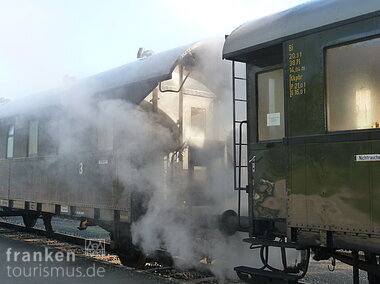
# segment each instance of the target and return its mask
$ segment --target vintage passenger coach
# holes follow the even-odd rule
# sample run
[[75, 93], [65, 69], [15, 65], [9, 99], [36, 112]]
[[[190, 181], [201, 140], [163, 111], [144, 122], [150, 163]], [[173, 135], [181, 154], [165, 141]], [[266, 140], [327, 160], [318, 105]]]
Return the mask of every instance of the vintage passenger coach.
[[[261, 246], [263, 265], [262, 269], [239, 266], [235, 269], [241, 278], [262, 283], [270, 280], [295, 282], [307, 272], [308, 250], [312, 250], [316, 260], [335, 258], [354, 266], [354, 282], [358, 283], [358, 268], [368, 271], [370, 283], [379, 283], [380, 225], [380, 33], [380, 1], [333, 0], [328, 1], [311, 1], [286, 11], [241, 25], [226, 38], [223, 53], [224, 58], [234, 61], [236, 65], [242, 62], [247, 64], [246, 75], [234, 74], [234, 104], [247, 105], [247, 121], [235, 119], [235, 142], [237, 174], [236, 189], [247, 193], [249, 198], [249, 224], [250, 238], [246, 239], [254, 247]], [[303, 251], [303, 261], [295, 268], [290, 268], [283, 256], [284, 270], [273, 269], [268, 261], [267, 247], [295, 248]], [[248, 124], [248, 143], [239, 139], [239, 129], [243, 131]], [[247, 85], [246, 95], [236, 90], [242, 83]], [[242, 181], [248, 166], [248, 186]], [[248, 146], [247, 159], [243, 156]], [[240, 226], [244, 223], [240, 217]], [[233, 218], [234, 212], [228, 215]]]
[[[229, 77], [230, 65], [221, 59], [222, 40], [212, 39], [154, 54], [139, 50], [139, 60], [85, 79], [69, 82], [61, 88], [8, 103], [0, 108], [0, 216], [23, 216], [26, 227], [33, 227], [38, 217], [42, 216], [47, 230], [52, 230], [50, 220], [53, 215], [79, 219], [84, 230], [87, 225], [99, 225], [111, 233], [112, 245], [119, 252], [121, 261], [128, 266], [142, 265], [144, 256], [141, 250], [132, 244], [130, 225], [145, 213], [151, 188], [155, 186], [167, 186], [175, 190], [181, 204], [192, 206], [202, 206], [204, 202], [203, 193], [210, 179], [209, 172], [211, 165], [219, 158], [223, 164], [224, 160], [227, 133], [221, 125], [220, 111], [225, 90], [229, 90]], [[229, 124], [228, 118], [224, 121]]]
[[[112, 246], [117, 249], [124, 264], [137, 267], [144, 262], [144, 253], [132, 242], [131, 224], [144, 214], [151, 184], [148, 178], [139, 183], [138, 173], [149, 167], [145, 177], [158, 173], [160, 186], [169, 184], [183, 195], [177, 207], [198, 206], [194, 211], [203, 209], [213, 220], [218, 219], [221, 231], [230, 235], [238, 230], [248, 232], [250, 248], [259, 250], [262, 267], [236, 266], [235, 270], [241, 279], [255, 283], [296, 283], [306, 274], [311, 254], [315, 260], [338, 259], [353, 266], [353, 283], [359, 283], [359, 269], [367, 271], [370, 284], [380, 282], [380, 0], [314, 0], [288, 10], [241, 25], [226, 38], [222, 55], [214, 42], [201, 42], [153, 55], [149, 52], [139, 51], [140, 60], [79, 81], [71, 82], [63, 88], [3, 105], [0, 110], [0, 216], [23, 216], [26, 227], [33, 227], [37, 218], [42, 217], [47, 230], [52, 230], [50, 220], [53, 215], [79, 219], [81, 228], [91, 225], [99, 225], [111, 232]], [[238, 194], [238, 211], [228, 210], [216, 219], [203, 192], [213, 178], [210, 169], [218, 163], [228, 166], [232, 152], [235, 160], [235, 189]], [[233, 62], [233, 151], [228, 151], [229, 128], [224, 123], [231, 109], [222, 98], [230, 86], [226, 77], [229, 73], [229, 64], [221, 60], [221, 56]], [[142, 140], [137, 139], [141, 129], [140, 118], [151, 126]], [[272, 248], [280, 252], [281, 268], [271, 262]], [[298, 255], [296, 263], [290, 262], [287, 254], [292, 250]], [[243, 216], [242, 205], [248, 205], [248, 216]], [[125, 131], [135, 124], [136, 132]], [[151, 147], [162, 139], [161, 147]], [[135, 188], [146, 188], [143, 193]], [[221, 195], [226, 192], [213, 191]]]

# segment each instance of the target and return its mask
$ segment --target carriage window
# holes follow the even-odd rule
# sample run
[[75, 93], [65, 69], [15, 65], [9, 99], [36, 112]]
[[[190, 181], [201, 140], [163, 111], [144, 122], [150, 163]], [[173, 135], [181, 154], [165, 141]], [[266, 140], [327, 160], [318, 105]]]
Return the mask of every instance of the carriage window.
[[104, 120], [103, 118], [99, 118], [99, 120], [97, 132], [97, 146], [98, 150], [112, 150], [114, 141], [113, 142], [114, 128], [113, 121], [112, 119]]
[[12, 125], [8, 128], [7, 145], [7, 158], [13, 158], [14, 140], [14, 125]]
[[203, 138], [205, 137], [206, 129], [206, 109], [202, 108], [191, 107], [191, 128], [192, 136], [194, 137]]
[[257, 75], [258, 99], [258, 129], [259, 141], [272, 140], [277, 140], [283, 138], [285, 133], [284, 122], [284, 96], [283, 73], [283, 69], [277, 69], [277, 70], [261, 73]]
[[380, 79], [380, 67], [380, 54], [378, 51], [380, 48], [380, 38], [374, 39], [352, 44], [327, 49], [326, 54], [327, 101], [328, 121], [328, 130], [331, 131], [379, 128], [380, 118], [380, 108], [378, 107], [380, 103]]
[[38, 121], [36, 120], [32, 120], [34, 121], [30, 121], [29, 126], [29, 131], [28, 150], [28, 157], [37, 156], [38, 142]]
[[53, 119], [54, 120], [40, 120], [38, 123], [38, 136], [37, 140], [38, 144], [38, 148], [37, 152], [39, 156], [57, 155], [58, 151], [58, 142], [59, 134], [58, 136], [59, 130], [59, 123], [58, 121]]

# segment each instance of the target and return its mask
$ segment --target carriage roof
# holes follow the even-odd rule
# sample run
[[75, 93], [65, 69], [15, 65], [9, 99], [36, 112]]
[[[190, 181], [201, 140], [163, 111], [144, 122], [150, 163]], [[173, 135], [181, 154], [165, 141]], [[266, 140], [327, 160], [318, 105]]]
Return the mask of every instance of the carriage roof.
[[78, 80], [56, 89], [18, 99], [0, 107], [0, 118], [10, 117], [15, 115], [27, 113], [57, 105], [62, 105], [69, 101], [77, 101], [81, 104], [81, 99], [86, 96], [101, 95], [103, 99], [108, 99], [117, 98], [124, 99], [134, 104], [138, 104], [157, 86], [159, 82], [170, 79], [173, 71], [183, 57], [191, 51], [191, 47], [195, 44], [190, 44], [181, 47], [155, 54], [149, 57], [141, 59], [101, 73]]
[[374, 16], [380, 13], [380, 0], [366, 0], [362, 1], [354, 0], [313, 0], [281, 12], [248, 22], [240, 26], [231, 33], [226, 39], [223, 50], [223, 57], [229, 59], [244, 61], [244, 56], [250, 52], [272, 45], [279, 43], [288, 37], [300, 35], [305, 32], [309, 32], [321, 28], [327, 28], [333, 24], [343, 23], [348, 20], [355, 20], [372, 13]]

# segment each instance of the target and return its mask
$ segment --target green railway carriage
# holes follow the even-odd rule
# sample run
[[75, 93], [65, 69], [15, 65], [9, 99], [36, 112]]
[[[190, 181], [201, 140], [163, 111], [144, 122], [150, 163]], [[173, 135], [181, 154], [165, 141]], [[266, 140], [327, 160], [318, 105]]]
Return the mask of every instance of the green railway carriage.
[[[246, 77], [234, 76], [234, 103], [247, 105], [248, 144], [246, 165], [244, 163], [242, 154], [245, 143], [239, 140], [239, 127], [243, 130], [245, 122], [235, 119], [236, 136], [235, 143], [237, 171], [236, 189], [240, 191], [246, 190], [248, 194], [250, 238], [244, 241], [264, 247], [264, 251], [271, 246], [295, 248], [306, 251], [304, 259], [295, 271], [307, 272], [307, 251], [312, 248], [316, 260], [333, 257], [353, 265], [354, 282], [358, 283], [358, 268], [368, 271], [369, 283], [379, 283], [380, 223], [380, 1], [333, 0], [329, 1], [311, 1], [286, 11], [244, 24], [232, 32], [226, 39], [223, 52], [224, 59], [246, 63]], [[303, 275], [289, 274], [286, 268], [280, 274], [277, 270], [269, 276], [266, 270], [246, 267], [235, 267], [238, 274], [245, 279], [268, 279], [295, 282]], [[242, 80], [246, 83], [246, 100], [238, 98], [237, 87]], [[245, 165], [248, 169], [248, 184], [246, 189], [240, 180]], [[267, 261], [263, 256], [264, 268], [271, 268]], [[342, 254], [341, 249], [348, 250], [353, 254]]]

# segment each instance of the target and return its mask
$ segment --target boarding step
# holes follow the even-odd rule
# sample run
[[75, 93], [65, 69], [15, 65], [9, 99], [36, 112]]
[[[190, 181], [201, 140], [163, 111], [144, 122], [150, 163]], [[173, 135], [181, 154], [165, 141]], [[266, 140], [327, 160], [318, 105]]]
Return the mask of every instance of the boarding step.
[[284, 284], [289, 283], [293, 284], [298, 283], [299, 275], [290, 274], [283, 272], [276, 272], [254, 268], [244, 266], [240, 266], [234, 268], [238, 275], [240, 279], [251, 283], [259, 283]]
[[254, 245], [270, 246], [275, 247], [291, 248], [296, 249], [301, 249], [297, 243], [289, 242], [283, 242], [272, 240], [265, 239], [259, 238], [247, 238], [242, 240], [244, 241], [244, 242], [253, 244]]

